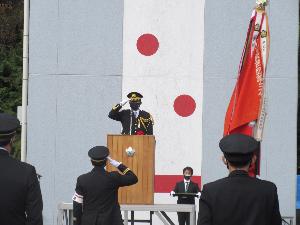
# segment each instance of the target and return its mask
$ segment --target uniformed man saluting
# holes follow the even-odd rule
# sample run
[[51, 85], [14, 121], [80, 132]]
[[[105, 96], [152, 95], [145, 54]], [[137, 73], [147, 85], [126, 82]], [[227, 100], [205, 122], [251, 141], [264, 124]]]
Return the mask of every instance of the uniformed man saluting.
[[[148, 112], [141, 110], [140, 109], [140, 105], [142, 104], [141, 100], [143, 97], [140, 93], [136, 92], [132, 92], [127, 95], [128, 99], [124, 100], [112, 108], [112, 109], [109, 113], [108, 117], [114, 120], [120, 121], [123, 127], [122, 134], [131, 135], [152, 135], [153, 133], [153, 128], [154, 122], [152, 117]], [[129, 100], [130, 108], [132, 109], [121, 110], [121, 109]]]
[[14, 116], [3, 113], [0, 113], [0, 225], [43, 225], [42, 212], [43, 205], [41, 192], [35, 168], [27, 163], [21, 162], [9, 156], [16, 133], [17, 128], [20, 126], [18, 119]]
[[[123, 225], [122, 218], [118, 201], [118, 187], [127, 186], [137, 183], [138, 179], [136, 175], [131, 170], [121, 163], [108, 157], [109, 155], [109, 151], [107, 147], [101, 146], [96, 146], [89, 150], [88, 154], [94, 167], [92, 171], [78, 177], [74, 196], [73, 197], [73, 205], [74, 225]], [[119, 169], [122, 175], [116, 171], [112, 172], [107, 172], [105, 168], [107, 161], [113, 166]]]
[[250, 177], [248, 171], [251, 164], [255, 163], [256, 157], [253, 152], [259, 148], [259, 143], [252, 137], [241, 134], [232, 134], [225, 137], [221, 140], [219, 145], [224, 154], [223, 159], [224, 163], [230, 172], [228, 177], [204, 185], [199, 203], [199, 213], [197, 225], [217, 225], [221, 224], [232, 225], [282, 225], [277, 193], [277, 189], [274, 183]]

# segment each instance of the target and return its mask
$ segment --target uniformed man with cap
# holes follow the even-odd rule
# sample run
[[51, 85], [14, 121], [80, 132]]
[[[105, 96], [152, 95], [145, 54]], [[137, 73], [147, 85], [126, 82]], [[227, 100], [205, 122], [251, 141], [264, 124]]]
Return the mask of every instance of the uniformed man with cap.
[[211, 183], [204, 185], [199, 202], [199, 213], [197, 225], [218, 225], [222, 224], [231, 225], [240, 225], [244, 224], [251, 225], [280, 225], [282, 224], [278, 200], [276, 185], [271, 182], [251, 177], [247, 174], [251, 163], [255, 163], [256, 158], [253, 152], [259, 148], [259, 143], [253, 138], [249, 136], [241, 134], [231, 134], [221, 139], [219, 146], [223, 153], [223, 161], [229, 171], [229, 176]]
[[[108, 117], [114, 120], [121, 122], [123, 128], [122, 130], [122, 134], [131, 135], [153, 135], [153, 128], [154, 122], [152, 116], [147, 112], [143, 110], [140, 110], [140, 105], [142, 104], [141, 99], [143, 98], [142, 94], [136, 92], [132, 92], [127, 95], [128, 99], [124, 100], [112, 108], [112, 109], [109, 113]], [[130, 109], [120, 110], [129, 100]]]
[[[128, 168], [120, 162], [110, 158], [108, 148], [104, 146], [96, 146], [89, 150], [88, 154], [91, 159], [91, 162], [94, 167], [91, 172], [82, 175], [78, 177], [74, 196], [73, 197], [73, 205], [74, 225], [123, 225], [122, 218], [118, 201], [118, 187], [127, 186], [137, 183], [138, 179], [136, 175]], [[107, 161], [113, 166], [119, 169], [122, 174], [115, 171], [113, 172], [107, 172], [105, 168]]]
[[16, 117], [5, 113], [0, 113], [0, 225], [43, 225], [42, 212], [43, 205], [41, 192], [36, 172], [33, 166], [15, 159], [9, 156], [16, 133], [16, 129], [21, 125]]

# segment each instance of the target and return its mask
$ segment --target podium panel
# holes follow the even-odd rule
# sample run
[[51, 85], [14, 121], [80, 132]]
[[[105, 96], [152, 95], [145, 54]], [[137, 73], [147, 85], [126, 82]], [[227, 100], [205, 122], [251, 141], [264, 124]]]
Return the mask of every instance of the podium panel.
[[[155, 137], [152, 135], [107, 135], [107, 145], [110, 150], [110, 156], [114, 159], [121, 162], [128, 167], [137, 175], [138, 179], [138, 183], [134, 185], [126, 187], [121, 187], [119, 190], [119, 194], [118, 198], [120, 204], [154, 204], [154, 186], [155, 164]], [[130, 156], [126, 153], [126, 149], [131, 147], [135, 151], [134, 155]], [[112, 167], [108, 163], [107, 167], [108, 171], [118, 171], [117, 169]]]

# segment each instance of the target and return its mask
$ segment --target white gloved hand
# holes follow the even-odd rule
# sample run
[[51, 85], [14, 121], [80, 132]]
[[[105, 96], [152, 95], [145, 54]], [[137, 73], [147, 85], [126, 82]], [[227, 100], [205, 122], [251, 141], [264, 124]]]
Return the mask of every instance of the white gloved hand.
[[119, 103], [122, 107], [123, 106], [130, 100], [126, 99], [124, 100], [123, 100]]
[[117, 167], [122, 163], [115, 160], [110, 157], [107, 157], [108, 160], [111, 165], [117, 168]]
[[201, 193], [199, 192], [196, 194], [197, 198], [200, 198], [201, 197]]
[[170, 192], [170, 196], [173, 196], [174, 198], [175, 193], [176, 192], [172, 191]]

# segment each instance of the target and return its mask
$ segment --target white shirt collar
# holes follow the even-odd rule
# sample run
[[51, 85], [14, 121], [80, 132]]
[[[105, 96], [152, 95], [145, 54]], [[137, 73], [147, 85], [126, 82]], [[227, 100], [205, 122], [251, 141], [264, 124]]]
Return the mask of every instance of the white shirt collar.
[[184, 179], [185, 184], [186, 183], [189, 183], [191, 181], [189, 180]]
[[137, 117], [138, 117], [140, 110], [140, 109], [136, 110], [132, 110], [133, 114]]

